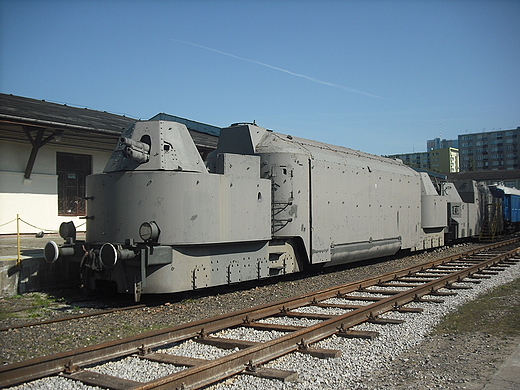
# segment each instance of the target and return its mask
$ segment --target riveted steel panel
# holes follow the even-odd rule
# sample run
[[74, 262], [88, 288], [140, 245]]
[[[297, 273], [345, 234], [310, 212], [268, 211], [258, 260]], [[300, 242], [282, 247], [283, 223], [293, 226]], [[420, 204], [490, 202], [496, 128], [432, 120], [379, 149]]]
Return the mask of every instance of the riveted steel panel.
[[174, 247], [164, 246], [143, 249], [146, 253], [142, 257], [148, 259], [143, 281], [143, 273], [139, 260], [119, 260], [111, 273], [92, 273], [86, 282], [89, 288], [95, 288], [96, 281], [111, 281], [116, 283], [118, 292], [131, 294], [135, 281], [142, 281], [142, 293], [168, 293], [192, 290], [265, 278], [269, 276], [270, 265], [268, 247], [268, 242], [262, 242], [252, 242], [211, 245], [199, 245]]
[[[204, 173], [207, 171], [204, 163], [185, 125], [177, 122], [161, 121], [145, 121], [134, 123], [125, 129], [120, 138], [117, 145], [108, 162], [104, 171], [109, 172], [128, 170], [167, 170], [200, 172]], [[131, 140], [132, 144], [143, 143], [147, 145], [149, 150], [144, 153], [148, 155], [148, 160], [143, 162], [134, 160], [125, 156], [125, 150], [129, 146], [124, 143], [125, 139]], [[137, 146], [138, 153], [143, 149]]]
[[170, 265], [161, 267], [159, 272], [148, 272], [144, 293], [159, 293], [192, 290], [219, 285], [224, 285], [263, 278], [268, 276], [268, 255], [266, 242], [259, 242], [255, 243], [243, 243], [225, 244], [217, 246], [199, 246], [173, 247], [173, 259]]
[[[340, 147], [270, 132], [264, 135], [255, 150], [262, 158], [262, 177], [270, 177], [273, 183], [273, 225], [281, 228], [273, 233], [280, 236], [297, 235], [303, 237], [312, 263], [329, 262], [334, 254], [335, 261], [354, 261], [384, 249], [385, 254], [404, 248], [413, 248], [422, 244], [421, 213], [421, 183], [419, 174], [400, 162]], [[362, 246], [348, 247], [349, 243], [370, 243]], [[280, 212], [275, 212], [289, 202], [293, 202]], [[330, 249], [342, 247], [342, 251]]]
[[[91, 199], [87, 203], [88, 224], [87, 235], [87, 242], [116, 242], [123, 243], [128, 239], [133, 239], [137, 242], [142, 241], [139, 236], [139, 227], [144, 222], [155, 221], [161, 230], [159, 241], [165, 245], [180, 245], [267, 240], [271, 238], [270, 206], [270, 196], [271, 188], [269, 180], [245, 178], [221, 175], [168, 171], [133, 171], [131, 172], [115, 172], [92, 175], [87, 178], [88, 195]], [[105, 199], [116, 199], [116, 202], [110, 202]]]
[[422, 172], [420, 173], [421, 183], [421, 227], [424, 229], [437, 229], [447, 227], [447, 198], [443, 195], [439, 195], [427, 173]]
[[310, 250], [311, 246], [310, 195], [309, 161], [307, 155], [299, 153], [281, 153], [265, 154], [260, 154], [262, 161], [261, 176], [270, 179], [272, 184], [272, 205], [271, 212], [273, 237], [300, 237], [307, 251], [308, 258], [310, 258]]
[[256, 179], [260, 178], [260, 156], [244, 155], [225, 153], [217, 154], [217, 162], [216, 173], [229, 176], [242, 177], [246, 177]]
[[[404, 248], [413, 243], [417, 238], [417, 225], [420, 220], [420, 189], [418, 177], [407, 170], [388, 170], [386, 165], [375, 160], [363, 161], [363, 157], [349, 156], [340, 163], [332, 163], [320, 160], [312, 160], [311, 178], [312, 186], [312, 223], [313, 263], [331, 261], [331, 248], [357, 242], [371, 242], [399, 238]], [[353, 261], [361, 259], [345, 252], [345, 261]], [[365, 256], [356, 249], [361, 257]], [[365, 248], [371, 250], [370, 245]]]

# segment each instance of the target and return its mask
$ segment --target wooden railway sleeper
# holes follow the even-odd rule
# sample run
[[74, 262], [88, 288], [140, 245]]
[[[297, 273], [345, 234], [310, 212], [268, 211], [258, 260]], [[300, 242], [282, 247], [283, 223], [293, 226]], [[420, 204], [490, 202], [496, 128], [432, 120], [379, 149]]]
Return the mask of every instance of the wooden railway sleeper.
[[401, 324], [405, 322], [405, 320], [386, 318], [382, 318], [376, 315], [375, 315], [371, 312], [368, 317], [367, 322], [374, 324], [382, 325], [393, 324]]
[[485, 269], [482, 270], [478, 271], [477, 270], [476, 274], [485, 275], [497, 275], [500, 273], [497, 271], [492, 271]]
[[503, 259], [505, 260], [499, 261], [490, 267], [494, 267], [500, 269], [506, 269], [510, 267], [510, 264], [506, 264], [505, 261], [508, 259]]
[[472, 277], [467, 278], [465, 277], [460, 276], [457, 278], [457, 282], [462, 283], [469, 283], [478, 284], [482, 282], [479, 280], [470, 280], [468, 279]]
[[283, 382], [296, 381], [298, 378], [298, 373], [295, 371], [283, 370], [263, 367], [263, 365], [259, 364], [254, 364], [251, 359], [246, 366], [245, 370], [242, 374], [250, 375], [267, 379], [272, 379], [279, 380]]
[[423, 309], [421, 308], [410, 308], [402, 307], [397, 310], [397, 311], [401, 313], [422, 313], [423, 311]]
[[473, 287], [465, 286], [457, 286], [452, 283], [449, 283], [447, 282], [444, 287], [445, 288], [451, 290], [462, 290], [466, 289], [467, 290], [472, 288]]
[[496, 272], [500, 272], [506, 269], [507, 269], [508, 266], [501, 266], [497, 264], [492, 266], [491, 266], [485, 269], [488, 271]]
[[489, 279], [492, 277], [489, 275], [477, 275], [477, 273], [476, 272], [470, 273], [472, 272], [469, 272], [467, 277], [473, 279]]
[[[431, 288], [430, 292], [427, 294], [425, 295], [436, 296], [453, 296], [457, 294], [455, 292], [439, 291], [439, 289], [437, 289]], [[441, 288], [445, 288], [444, 286]]]
[[405, 305], [399, 305], [397, 302], [393, 305], [392, 310], [395, 311], [402, 313], [422, 313], [424, 309], [420, 308], [407, 308], [403, 306]]
[[503, 260], [502, 261], [501, 263], [511, 266], [511, 265], [515, 265], [519, 263], [517, 262], [520, 262], [520, 259], [516, 258], [511, 258]]
[[308, 354], [314, 357], [323, 359], [336, 358], [341, 356], [341, 350], [330, 349], [316, 348], [310, 348], [303, 338], [302, 338], [300, 342], [301, 343], [297, 343], [297, 352], [304, 354]]
[[373, 331], [364, 331], [348, 329], [344, 327], [344, 323], [340, 323], [342, 324], [338, 327], [337, 328], [338, 332], [337, 330], [336, 336], [346, 338], [358, 338], [372, 340], [378, 337], [379, 336], [379, 332]]
[[101, 374], [94, 371], [83, 370], [68, 374], [62, 374], [63, 377], [84, 383], [86, 385], [104, 388], [121, 390], [130, 389], [135, 387], [144, 385], [144, 383], [135, 381], [112, 376], [105, 374]]
[[428, 299], [420, 297], [416, 294], [413, 299], [413, 302], [424, 303], [437, 303], [439, 304], [444, 303], [444, 300], [436, 299]]

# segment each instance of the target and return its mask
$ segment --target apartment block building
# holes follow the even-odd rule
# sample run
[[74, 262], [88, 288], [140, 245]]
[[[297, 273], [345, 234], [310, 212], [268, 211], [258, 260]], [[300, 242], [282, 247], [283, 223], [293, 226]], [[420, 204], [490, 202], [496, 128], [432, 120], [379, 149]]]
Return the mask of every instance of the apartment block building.
[[513, 170], [520, 169], [519, 162], [519, 149], [520, 127], [515, 129], [459, 135], [458, 137], [460, 158], [460, 172], [474, 171], [497, 170]]
[[446, 174], [450, 173], [459, 172], [459, 153], [457, 149], [452, 147], [447, 147], [440, 149], [433, 149], [426, 152], [391, 155], [387, 157], [401, 159], [405, 164], [411, 166], [409, 167], [435, 172]]

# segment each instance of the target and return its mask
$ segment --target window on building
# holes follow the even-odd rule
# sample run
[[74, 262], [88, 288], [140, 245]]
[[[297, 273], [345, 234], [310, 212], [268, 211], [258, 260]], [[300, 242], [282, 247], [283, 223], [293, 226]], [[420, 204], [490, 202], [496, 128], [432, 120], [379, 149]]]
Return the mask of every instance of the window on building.
[[85, 206], [85, 202], [84, 198], [86, 194], [85, 190], [86, 186], [86, 176], [92, 173], [92, 157], [89, 155], [85, 155], [57, 152], [57, 159], [58, 191], [58, 214], [64, 216], [82, 216], [86, 214]]

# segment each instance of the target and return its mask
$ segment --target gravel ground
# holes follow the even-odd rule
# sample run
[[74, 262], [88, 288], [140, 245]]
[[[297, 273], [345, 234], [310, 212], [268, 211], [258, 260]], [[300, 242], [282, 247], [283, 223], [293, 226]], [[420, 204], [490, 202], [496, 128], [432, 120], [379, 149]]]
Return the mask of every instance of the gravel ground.
[[[300, 370], [300, 381], [290, 384], [268, 382], [250, 377], [229, 380], [219, 385], [219, 389], [236, 388], [291, 388], [421, 389], [431, 388], [468, 389], [480, 389], [492, 376], [499, 365], [518, 345], [520, 338], [491, 336], [478, 330], [469, 334], [455, 336], [450, 334], [428, 335], [432, 325], [424, 326], [424, 314], [419, 314], [403, 323], [405, 333], [418, 335], [407, 342], [399, 343], [390, 355], [386, 351], [373, 355], [370, 361], [359, 360], [356, 364], [339, 360], [319, 360], [305, 356], [304, 366], [311, 367], [310, 371]], [[285, 298], [290, 296], [360, 279], [423, 262], [474, 247], [477, 244], [464, 244], [453, 248], [444, 248], [411, 256], [346, 268], [335, 272], [226, 292], [220, 289], [216, 295], [198, 296], [182, 299], [178, 296], [169, 297], [170, 301], [146, 308], [91, 318], [9, 331], [0, 333], [1, 350], [0, 357], [5, 364], [110, 340], [149, 330], [178, 324]], [[377, 343], [387, 340], [399, 341], [403, 337], [397, 333], [391, 333], [370, 344], [362, 340], [342, 341], [346, 348], [359, 348], [378, 352]], [[52, 317], [93, 309], [63, 303], [44, 311], [43, 316]], [[292, 355], [270, 363], [274, 367], [281, 368], [303, 363], [294, 363]], [[331, 374], [320, 382], [321, 376], [313, 374], [312, 364], [318, 365], [320, 369], [330, 370]], [[27, 318], [2, 318], [0, 327], [29, 320]], [[56, 383], [43, 385], [40, 381], [32, 388], [61, 388]], [[12, 300], [0, 300], [0, 310], [13, 306]], [[333, 373], [342, 370], [342, 383], [338, 384]], [[423, 304], [426, 312], [437, 305]], [[111, 306], [110, 302], [103, 301], [97, 306]], [[331, 340], [326, 340], [321, 342], [324, 348]], [[342, 359], [348, 359], [349, 353], [344, 353]], [[397, 325], [386, 328], [395, 329], [403, 326]], [[461, 291], [457, 297], [467, 294]], [[517, 295], [516, 305], [520, 300]]]

